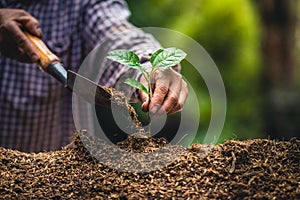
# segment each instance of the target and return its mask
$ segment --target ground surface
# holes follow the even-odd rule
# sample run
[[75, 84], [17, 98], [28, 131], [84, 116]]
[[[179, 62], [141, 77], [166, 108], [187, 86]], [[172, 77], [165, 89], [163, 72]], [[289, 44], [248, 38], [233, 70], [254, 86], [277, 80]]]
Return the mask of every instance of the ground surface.
[[[163, 168], [146, 173], [129, 173], [116, 170], [106, 166], [92, 157], [82, 145], [77, 136], [72, 144], [60, 151], [31, 154], [0, 148], [0, 198], [5, 199], [17, 198], [22, 199], [37, 198], [46, 199], [52, 198], [56, 199], [65, 198], [105, 199], [109, 198], [134, 199], [146, 198], [153, 199], [167, 199], [171, 197], [178, 199], [286, 199], [300, 199], [300, 140], [293, 139], [289, 141], [251, 140], [242, 142], [234, 141], [229, 141], [221, 145], [215, 146], [208, 152], [209, 148], [199, 145], [194, 145], [183, 151], [180, 157]], [[131, 138], [119, 144], [124, 149], [131, 152], [148, 152], [155, 151], [161, 147], [166, 145], [164, 140], [150, 139], [137, 139]], [[164, 157], [176, 150], [171, 147], [165, 147], [172, 151], [165, 151]], [[111, 150], [107, 148], [108, 155]]]

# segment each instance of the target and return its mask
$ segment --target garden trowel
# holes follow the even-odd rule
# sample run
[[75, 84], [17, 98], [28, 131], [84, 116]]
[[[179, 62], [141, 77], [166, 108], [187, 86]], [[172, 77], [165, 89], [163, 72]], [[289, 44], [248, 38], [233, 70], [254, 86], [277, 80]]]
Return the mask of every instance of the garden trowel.
[[101, 86], [90, 80], [70, 70], [66, 70], [63, 66], [58, 57], [49, 50], [44, 42], [38, 37], [34, 36], [27, 32], [24, 33], [32, 43], [37, 50], [40, 58], [38, 62], [39, 68], [41, 71], [46, 72], [51, 75], [68, 88], [73, 91], [78, 95], [83, 98], [90, 103], [104, 107], [110, 108], [111, 104], [111, 94], [107, 91]]

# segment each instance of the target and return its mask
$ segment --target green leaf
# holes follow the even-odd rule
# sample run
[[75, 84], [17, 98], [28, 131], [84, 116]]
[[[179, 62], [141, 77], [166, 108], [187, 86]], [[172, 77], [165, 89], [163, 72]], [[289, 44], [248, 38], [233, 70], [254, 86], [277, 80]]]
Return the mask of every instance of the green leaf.
[[148, 90], [143, 86], [145, 85], [143, 85], [139, 82], [133, 79], [129, 78], [127, 78], [124, 83], [125, 83], [131, 86], [143, 91], [149, 95], [150, 94]]
[[142, 70], [143, 67], [141, 66], [139, 62], [139, 58], [134, 52], [127, 50], [113, 50], [108, 53], [107, 58], [120, 63], [121, 64], [127, 66], [131, 68]]
[[158, 54], [162, 52], [163, 51], [165, 51], [163, 49], [159, 49], [153, 53], [150, 59], [150, 62], [153, 66], [153, 63]]
[[165, 50], [158, 52], [158, 53], [155, 57], [152, 63], [153, 68], [169, 68], [178, 64], [186, 57], [186, 53], [183, 51], [179, 49], [173, 48], [163, 49]]

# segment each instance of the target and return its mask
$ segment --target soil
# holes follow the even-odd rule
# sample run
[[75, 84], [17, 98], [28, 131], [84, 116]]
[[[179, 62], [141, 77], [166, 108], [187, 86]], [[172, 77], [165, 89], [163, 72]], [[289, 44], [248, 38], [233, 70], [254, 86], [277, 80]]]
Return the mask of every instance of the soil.
[[[294, 139], [287, 141], [277, 141], [265, 139], [261, 140], [235, 141], [228, 141], [223, 144], [215, 146], [206, 146], [195, 144], [185, 149], [177, 159], [162, 168], [148, 172], [133, 173], [120, 171], [105, 165], [93, 157], [84, 147], [82, 141], [91, 141], [85, 131], [76, 132], [72, 143], [61, 150], [52, 152], [32, 153], [25, 153], [8, 149], [0, 148], [0, 199], [63, 199], [67, 198], [76, 199], [139, 199], [143, 198], [150, 199], [169, 199], [173, 198], [180, 199], [300, 199], [300, 140]], [[136, 152], [140, 154], [157, 151], [159, 149], [164, 148], [171, 151], [164, 151], [164, 156], [170, 155], [174, 151], [178, 151], [178, 148], [167, 144], [166, 139], [138, 138], [132, 136], [118, 144], [120, 148], [127, 152]], [[104, 150], [109, 154], [111, 150], [108, 144], [103, 144]], [[132, 164], [132, 168], [137, 166]]]
[[300, 179], [300, 141], [294, 138], [289, 141], [259, 140], [237, 141], [230, 141], [216, 146], [195, 144], [187, 148], [177, 145], [169, 145], [165, 138], [152, 138], [144, 132], [134, 110], [127, 102], [123, 94], [111, 89], [106, 89], [111, 93], [113, 103], [117, 104], [125, 113], [129, 111], [129, 115], [135, 123], [133, 129], [135, 134], [120, 142], [115, 146], [92, 136], [82, 130], [75, 133], [71, 144], [59, 151], [36, 153], [26, 153], [8, 149], [0, 148], [0, 199], [120, 199], [169, 199], [173, 198], [180, 199], [300, 199], [300, 189], [299, 185]]
[[110, 100], [113, 104], [114, 103], [118, 105], [118, 109], [122, 109], [129, 113], [129, 115], [132, 121], [135, 123], [136, 127], [140, 127], [140, 129], [142, 129], [141, 124], [142, 123], [138, 120], [136, 112], [134, 108], [128, 103], [127, 99], [124, 94], [124, 93], [115, 89], [111, 87], [101, 87], [109, 94], [110, 94], [111, 97]]

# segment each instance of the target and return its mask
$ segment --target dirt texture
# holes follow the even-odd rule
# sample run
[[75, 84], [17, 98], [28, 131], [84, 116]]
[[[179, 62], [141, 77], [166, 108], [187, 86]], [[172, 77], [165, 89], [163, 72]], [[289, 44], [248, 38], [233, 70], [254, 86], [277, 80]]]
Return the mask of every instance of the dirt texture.
[[[187, 199], [300, 199], [300, 189], [299, 185], [300, 179], [300, 140], [294, 139], [287, 141], [258, 140], [240, 141], [228, 141], [223, 144], [215, 146], [206, 146], [195, 144], [185, 149], [178, 158], [164, 167], [150, 172], [136, 173], [123, 172], [107, 166], [93, 157], [86, 149], [81, 141], [86, 139], [83, 133], [79, 138], [81, 132], [77, 132], [72, 143], [60, 151], [37, 153], [23, 153], [18, 151], [0, 148], [0, 199], [64, 199], [68, 198], [77, 199]], [[171, 151], [164, 151], [164, 157], [179, 149], [167, 144], [164, 139], [142, 138], [130, 137], [117, 145], [127, 152], [136, 152], [140, 154], [154, 152], [161, 148], [166, 148]], [[104, 144], [103, 149], [109, 154], [112, 149]], [[132, 164], [132, 168], [137, 166]]]
[[111, 102], [116, 104], [117, 105], [119, 110], [122, 110], [123, 108], [123, 112], [128, 113], [130, 118], [132, 118], [129, 120], [132, 120], [137, 128], [140, 129], [142, 129], [141, 124], [142, 123], [138, 120], [136, 112], [134, 108], [128, 103], [128, 99], [126, 97], [123, 92], [117, 90], [111, 87], [102, 87], [106, 92], [110, 94], [111, 98], [110, 99]]

